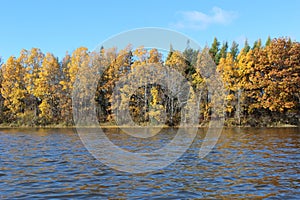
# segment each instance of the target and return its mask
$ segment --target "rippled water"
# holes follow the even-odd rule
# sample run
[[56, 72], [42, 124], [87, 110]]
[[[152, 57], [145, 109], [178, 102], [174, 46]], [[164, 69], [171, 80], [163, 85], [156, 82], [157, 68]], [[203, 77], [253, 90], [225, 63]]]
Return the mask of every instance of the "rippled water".
[[[198, 159], [197, 154], [205, 134], [204, 130], [200, 128], [196, 139], [190, 148], [179, 160], [162, 170], [141, 174], [131, 174], [114, 170], [104, 165], [90, 155], [81, 142], [75, 131], [71, 129], [0, 129], [0, 199], [65, 198], [87, 199], [96, 198], [136, 198], [140, 199], [159, 198], [178, 199], [189, 198], [222, 199], [243, 198], [300, 199], [300, 128], [276, 128], [258, 129], [250, 128], [238, 129], [224, 129], [215, 149], [205, 159]], [[151, 139], [137, 140], [120, 133], [115, 129], [107, 129], [107, 134], [114, 143], [133, 151], [158, 148], [171, 139], [176, 130], [167, 129]]]

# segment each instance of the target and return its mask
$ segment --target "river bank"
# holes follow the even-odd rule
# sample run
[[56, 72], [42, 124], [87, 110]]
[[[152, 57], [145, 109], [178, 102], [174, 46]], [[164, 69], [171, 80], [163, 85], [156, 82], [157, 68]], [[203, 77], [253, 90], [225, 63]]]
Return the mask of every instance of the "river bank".
[[[101, 124], [98, 126], [85, 126], [65, 125], [61, 124], [40, 126], [31, 126], [12, 124], [0, 124], [0, 128], [99, 128], [99, 126], [102, 128], [112, 128], [110, 129], [119, 128], [167, 128], [178, 128], [181, 126], [170, 126], [166, 125], [158, 126], [139, 126], [135, 127], [131, 126], [122, 126], [107, 124]], [[252, 126], [248, 125], [242, 126], [232, 125], [228, 126], [225, 123], [223, 127], [228, 128], [251, 128], [249, 127], [256, 128], [295, 128], [299, 127], [300, 129], [300, 126], [289, 124], [273, 124], [265, 126]], [[209, 127], [209, 123], [205, 124], [203, 124], [196, 126], [191, 126], [189, 127], [203, 128], [207, 128]]]

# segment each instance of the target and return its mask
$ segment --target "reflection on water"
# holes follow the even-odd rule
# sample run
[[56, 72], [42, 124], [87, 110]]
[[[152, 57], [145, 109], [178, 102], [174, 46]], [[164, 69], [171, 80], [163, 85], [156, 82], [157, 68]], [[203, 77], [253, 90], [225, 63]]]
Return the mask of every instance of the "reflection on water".
[[[249, 128], [239, 129], [224, 129], [217, 145], [209, 155], [203, 159], [197, 159], [198, 152], [205, 134], [204, 130], [200, 129], [196, 139], [190, 148], [180, 159], [163, 170], [142, 174], [132, 174], [116, 171], [111, 169], [92, 157], [84, 147], [75, 131], [71, 129], [0, 129], [0, 199], [21, 198], [25, 199], [38, 198], [85, 198], [145, 198], [210, 198], [215, 199], [230, 198], [278, 198], [297, 199], [300, 195], [300, 132], [298, 128], [272, 129], [274, 128], [260, 129]], [[151, 151], [161, 147], [173, 138], [176, 130], [167, 129], [152, 137], [144, 139], [132, 137], [121, 133], [115, 129], [107, 129], [106, 132], [111, 141], [125, 149], [133, 151]]]

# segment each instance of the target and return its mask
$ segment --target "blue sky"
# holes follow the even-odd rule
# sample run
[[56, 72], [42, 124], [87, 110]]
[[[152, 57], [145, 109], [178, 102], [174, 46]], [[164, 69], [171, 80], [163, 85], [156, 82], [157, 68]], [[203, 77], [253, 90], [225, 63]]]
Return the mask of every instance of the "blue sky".
[[60, 58], [64, 56], [66, 51], [71, 52], [78, 47], [84, 46], [92, 50], [102, 42], [111, 36], [127, 30], [145, 27], [158, 27], [172, 29], [181, 32], [195, 40], [201, 45], [210, 44], [215, 36], [222, 42], [226, 40], [230, 43], [234, 40], [242, 45], [246, 37], [251, 45], [258, 37], [265, 41], [269, 35], [273, 37], [289, 36], [294, 40], [300, 41], [300, 1], [294, 0], [286, 1], [272, 0], [254, 0], [250, 1], [230, 0], [197, 0], [185, 1], [179, 0], [165, 1], [161, 0], [141, 1], [118, 1], [112, 0], [106, 1], [88, 0], [82, 1], [70, 0], [50, 0], [46, 1], [34, 0], [9, 0], [1, 2], [0, 16], [1, 22], [0, 27], [0, 55], [4, 61], [11, 55], [18, 56], [21, 49], [30, 49], [35, 46], [39, 48], [45, 53], [49, 51]]

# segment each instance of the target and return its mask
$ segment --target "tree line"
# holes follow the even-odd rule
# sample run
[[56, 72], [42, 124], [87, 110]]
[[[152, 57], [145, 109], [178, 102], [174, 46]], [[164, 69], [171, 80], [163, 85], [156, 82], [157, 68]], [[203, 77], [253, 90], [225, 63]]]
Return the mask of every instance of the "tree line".
[[[78, 73], [83, 73], [97, 66], [93, 72], [93, 79], [97, 81], [97, 88], [93, 97], [96, 108], [97, 118], [100, 123], [107, 124], [116, 124], [116, 115], [124, 109], [129, 109], [129, 115], [136, 124], [142, 125], [163, 123], [170, 126], [177, 126], [182, 120], [187, 120], [188, 116], [182, 114], [186, 109], [188, 100], [171, 94], [170, 87], [180, 88], [178, 80], [172, 79], [168, 82], [169, 88], [154, 82], [141, 79], [146, 74], [144, 66], [154, 66], [157, 71], [161, 72], [163, 80], [166, 69], [173, 69], [182, 75], [191, 85], [191, 89], [181, 88], [189, 98], [197, 98], [198, 120], [200, 125], [204, 125], [212, 119], [225, 117], [225, 125], [232, 126], [275, 126], [281, 124], [288, 124], [299, 125], [300, 117], [300, 43], [287, 38], [268, 38], [264, 45], [258, 39], [251, 47], [246, 40], [244, 45], [241, 49], [235, 41], [229, 46], [227, 42], [220, 43], [215, 37], [213, 43], [201, 49], [191, 49], [188, 44], [184, 52], [171, 48], [164, 59], [164, 54], [155, 48], [149, 49], [142, 47], [133, 48], [130, 44], [125, 49], [108, 48], [102, 48], [98, 51], [90, 52], [86, 47], [80, 47], [73, 51], [71, 55], [67, 53], [61, 61], [51, 53], [44, 54], [40, 49], [22, 50], [18, 57], [9, 57], [4, 64], [0, 59], [0, 124], [19, 126], [73, 125], [72, 94]], [[133, 73], [140, 76], [139, 80], [146, 81], [134, 91], [130, 91], [126, 85], [122, 86], [120, 94], [115, 89], [117, 84], [122, 80], [134, 80]], [[216, 73], [220, 76], [223, 84], [224, 92], [219, 94], [209, 90], [208, 86], [214, 82]], [[222, 102], [222, 108], [212, 111], [213, 106], [217, 101]], [[206, 52], [214, 63], [208, 64], [209, 59], [205, 58]], [[126, 122], [128, 117], [119, 118]], [[122, 95], [131, 92], [129, 97]], [[206, 76], [206, 72], [212, 76]], [[90, 88], [85, 88], [87, 92]]]

